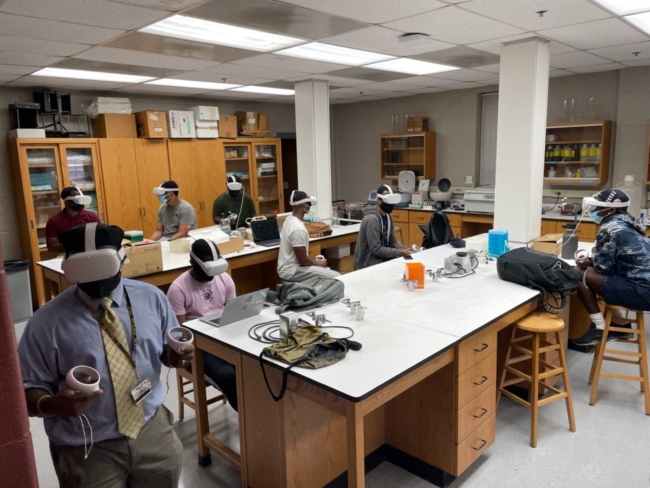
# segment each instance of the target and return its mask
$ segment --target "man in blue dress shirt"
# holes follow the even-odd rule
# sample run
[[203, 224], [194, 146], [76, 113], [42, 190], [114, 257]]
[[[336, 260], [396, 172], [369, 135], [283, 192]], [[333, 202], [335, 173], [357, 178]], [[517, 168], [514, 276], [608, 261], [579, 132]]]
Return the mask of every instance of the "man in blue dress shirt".
[[[66, 276], [76, 284], [38, 310], [27, 325], [19, 346], [19, 353], [29, 415], [43, 417], [55, 469], [62, 487], [98, 487], [123, 488], [177, 486], [182, 464], [182, 446], [172, 428], [173, 416], [163, 405], [165, 390], [160, 382], [161, 362], [169, 367], [186, 367], [193, 358], [193, 346], [187, 345], [179, 355], [167, 346], [166, 336], [169, 329], [178, 325], [174, 312], [164, 294], [150, 284], [121, 278], [121, 268], [124, 258], [121, 243], [123, 231], [117, 227], [100, 224], [88, 224], [72, 229], [60, 238], [67, 252], [63, 266]], [[91, 393], [82, 393], [67, 386], [66, 374], [80, 364], [94, 368], [100, 375], [100, 389]]]

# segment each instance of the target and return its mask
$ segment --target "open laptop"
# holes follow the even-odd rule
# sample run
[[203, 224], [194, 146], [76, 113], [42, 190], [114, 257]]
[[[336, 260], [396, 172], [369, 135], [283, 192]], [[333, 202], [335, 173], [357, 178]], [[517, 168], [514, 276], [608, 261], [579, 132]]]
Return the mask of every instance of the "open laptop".
[[228, 301], [222, 313], [213, 314], [200, 318], [200, 320], [213, 326], [220, 327], [227, 325], [258, 315], [265, 307], [265, 301], [267, 294], [268, 288], [236, 297]]
[[257, 245], [268, 247], [276, 246], [280, 244], [280, 235], [277, 220], [273, 219], [266, 219], [268, 220], [250, 221], [251, 229], [253, 236], [254, 243]]

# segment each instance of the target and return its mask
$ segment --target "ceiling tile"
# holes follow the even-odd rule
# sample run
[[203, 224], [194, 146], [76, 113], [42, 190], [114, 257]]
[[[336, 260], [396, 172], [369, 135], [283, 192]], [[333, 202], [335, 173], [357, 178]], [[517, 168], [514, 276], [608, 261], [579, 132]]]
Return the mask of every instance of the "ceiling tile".
[[206, 0], [110, 0], [116, 3], [120, 3], [133, 5], [141, 7], [154, 8], [171, 12], [177, 12], [197, 4], [204, 2]]
[[623, 64], [630, 67], [634, 67], [645, 66], [650, 65], [650, 59], [638, 59], [640, 60], [626, 61]]
[[233, 64], [239, 64], [249, 66], [264, 68], [306, 72], [309, 73], [322, 73], [344, 68], [347, 66], [337, 64], [296, 58], [287, 56], [268, 54], [264, 54], [234, 62]]
[[89, 48], [89, 45], [68, 43], [64, 42], [47, 41], [38, 39], [33, 39], [24, 37], [4, 36], [0, 36], [0, 52], [9, 52], [61, 56], [71, 56]]
[[[632, 61], [643, 59], [650, 59], [650, 41], [645, 42], [632, 44], [628, 44], [620, 46], [597, 49], [588, 51], [591, 53], [617, 62]], [[632, 54], [636, 52], [639, 55]]]
[[63, 57], [47, 56], [36, 54], [17, 53], [5, 52], [0, 52], [0, 64], [15, 65], [32, 66], [39, 67], [48, 66], [64, 59]]
[[470, 82], [466, 82], [462, 83], [450, 85], [447, 85], [443, 87], [446, 90], [457, 90], [475, 88], [487, 86], [488, 85], [478, 83]]
[[610, 62], [609, 60], [581, 51], [576, 52], [552, 56], [551, 55], [550, 63], [551, 67], [562, 69], [572, 68], [602, 64], [606, 64]]
[[262, 94], [242, 92], [228, 91], [215, 91], [204, 95], [208, 98], [234, 99], [251, 100], [257, 100], [266, 98], [270, 95], [267, 94]]
[[316, 40], [365, 27], [367, 24], [345, 18], [339, 14], [335, 16], [324, 13], [266, 0], [214, 0], [204, 5], [194, 8], [184, 13], [186, 15], [242, 26], [274, 32], [300, 38]]
[[403, 84], [396, 82], [382, 82], [380, 83], [376, 83], [364, 85], [355, 86], [354, 88], [360, 91], [368, 88], [372, 90], [381, 91], [393, 92], [408, 91], [414, 87], [411, 85]]
[[496, 64], [478, 67], [475, 68], [475, 70], [482, 71], [490, 73], [499, 74], [500, 72], [500, 64], [498, 63]]
[[85, 80], [67, 79], [50, 77], [26, 76], [10, 84], [12, 85], [37, 86], [60, 87], [68, 89], [73, 88], [96, 89], [113, 89], [127, 86], [130, 84], [122, 83], [116, 83], [101, 81]]
[[303, 75], [295, 78], [291, 78], [290, 81], [296, 82], [308, 80], [321, 80], [328, 81], [330, 87], [348, 87], [360, 85], [367, 84], [367, 81], [333, 76], [322, 74], [315, 74], [311, 75]]
[[274, 81], [273, 79], [225, 75], [221, 75], [209, 72], [201, 71], [192, 71], [172, 76], [169, 78], [174, 78], [194, 81], [198, 81], [222, 83], [241, 85], [257, 85]]
[[330, 100], [341, 99], [345, 99], [354, 98], [355, 96], [350, 94], [344, 93], [336, 93], [330, 92], [329, 96]]
[[362, 88], [358, 87], [346, 88], [338, 88], [330, 91], [330, 93], [338, 93], [354, 95], [359, 96], [364, 96], [359, 94], [362, 93], [365, 95], [370, 96], [373, 94], [386, 93], [390, 91], [385, 89], [381, 90], [373, 89], [368, 86]]
[[0, 35], [12, 36], [66, 42], [73, 40], [75, 43], [86, 44], [97, 44], [108, 40], [124, 33], [124, 30], [110, 29], [74, 24], [52, 20], [41, 19], [5, 14], [0, 12]]
[[[525, 33], [523, 34], [515, 35], [474, 44], [470, 44], [469, 47], [484, 51], [490, 52], [494, 54], [499, 54], [504, 43], [535, 36], [531, 33]], [[570, 46], [551, 40], [550, 45], [551, 54], [561, 54], [576, 51], [576, 49]]]
[[452, 71], [431, 75], [427, 75], [427, 77], [434, 78], [441, 78], [449, 80], [462, 81], [476, 81], [490, 77], [484, 72], [467, 69], [463, 69], [461, 70]]
[[[141, 27], [159, 20], [167, 15], [165, 12], [98, 0], [8, 0], [0, 9], [3, 12], [32, 17], [57, 20], [81, 24], [130, 30]], [[68, 37], [69, 40], [75, 40], [74, 37]]]
[[120, 48], [129, 50], [142, 51], [186, 58], [190, 58], [208, 60], [212, 60], [216, 62], [229, 62], [249, 57], [258, 55], [259, 52], [223, 46], [202, 43], [181, 39], [140, 32], [131, 32], [104, 45], [104, 47]]
[[36, 67], [24, 66], [14, 65], [0, 64], [0, 74], [7, 74], [12, 75], [14, 74], [19, 75], [23, 75], [30, 74], [38, 70]]
[[541, 35], [575, 47], [579, 49], [593, 49], [633, 43], [647, 41], [648, 37], [642, 34], [637, 30], [620, 20], [615, 18], [597, 21], [540, 31]]
[[442, 49], [446, 49], [454, 45], [436, 40], [435, 39], [423, 46], [410, 46], [407, 44], [400, 44], [399, 37], [405, 33], [379, 26], [373, 26], [363, 29], [357, 30], [336, 36], [323, 39], [321, 42], [348, 47], [376, 52], [397, 56], [406, 56], [420, 54]]
[[7, 82], [11, 81], [16, 80], [22, 76], [23, 75], [15, 74], [1, 74], [0, 72], [0, 82]]
[[365, 80], [368, 82], [379, 82], [392, 81], [410, 77], [411, 75], [407, 74], [360, 67], [347, 67], [344, 69], [335, 71], [325, 74], [347, 78], [352, 78], [361, 80]]
[[563, 70], [554, 70], [549, 73], [549, 78], [553, 78], [571, 75], [574, 75], [575, 73]]
[[415, 90], [411, 90], [409, 93], [416, 94], [423, 94], [438, 93], [446, 90], [443, 89], [445, 88], [430, 87], [428, 88], [419, 88]]
[[495, 84], [499, 84], [499, 76], [493, 76], [485, 78], [478, 80], [476, 80], [477, 83], [482, 84], [488, 85]]
[[130, 65], [152, 67], [185, 71], [202, 70], [219, 63], [212, 61], [150, 53], [146, 52], [104, 47], [96, 47], [77, 55], [73, 58], [95, 61], [125, 64]]
[[250, 77], [260, 77], [272, 79], [288, 79], [307, 75], [307, 73], [298, 71], [278, 69], [274, 68], [266, 68], [232, 64], [228, 63], [215, 66], [204, 71], [221, 75], [247, 76]]
[[67, 58], [55, 66], [58, 68], [84, 70], [146, 76], [157, 78], [163, 78], [179, 74], [183, 71], [170, 69], [151, 67], [140, 65], [88, 60], [77, 58]]
[[[536, 31], [607, 18], [612, 16], [608, 12], [585, 0], [475, 0], [464, 4], [462, 8], [508, 23], [529, 31]], [[546, 10], [543, 16], [539, 16], [536, 11]]]
[[[458, 82], [450, 80], [434, 78], [427, 76], [417, 76], [415, 77], [407, 78], [398, 80], [400, 84], [412, 85], [412, 88], [415, 89], [418, 87], [425, 87], [440, 86], [453, 84]], [[486, 77], [490, 75], [484, 73], [482, 74]]]
[[174, 87], [159, 85], [151, 85], [139, 84], [137, 85], [132, 85], [127, 88], [122, 89], [121, 91], [143, 92], [147, 93], [156, 94], [182, 95], [201, 94], [205, 94], [210, 90], [196, 88]]
[[456, 47], [414, 56], [415, 59], [463, 68], [469, 68], [493, 64], [499, 62], [500, 57], [497, 55], [465, 46], [456, 46]]
[[442, 2], [434, 0], [399, 0], [398, 7], [394, 0], [311, 0], [281, 0], [281, 2], [307, 8], [369, 23], [378, 24], [425, 12], [446, 6]]
[[[258, 85], [273, 88], [287, 89], [292, 90], [295, 88], [295, 84], [293, 82], [285, 80], [279, 80], [275, 81], [272, 81], [264, 83], [261, 83]], [[284, 96], [282, 95], [277, 95], [280, 96]]]
[[407, 32], [421, 32], [426, 33], [439, 40], [455, 44], [468, 44], [523, 33], [523, 30], [501, 23], [461, 9], [455, 6], [450, 6], [423, 14], [410, 17], [385, 24], [386, 27]]
[[593, 66], [589, 66], [569, 69], [575, 73], [590, 73], [615, 70], [626, 68], [627, 66], [617, 63], [610, 63], [608, 64], [599, 65]]

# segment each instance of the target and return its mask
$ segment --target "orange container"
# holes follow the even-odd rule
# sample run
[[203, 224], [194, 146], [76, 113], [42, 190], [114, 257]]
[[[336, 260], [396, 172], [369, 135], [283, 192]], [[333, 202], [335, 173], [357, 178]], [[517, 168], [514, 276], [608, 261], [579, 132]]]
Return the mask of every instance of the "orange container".
[[407, 281], [418, 281], [417, 288], [424, 288], [425, 278], [425, 267], [423, 263], [417, 262], [406, 262], [406, 268], [405, 273]]

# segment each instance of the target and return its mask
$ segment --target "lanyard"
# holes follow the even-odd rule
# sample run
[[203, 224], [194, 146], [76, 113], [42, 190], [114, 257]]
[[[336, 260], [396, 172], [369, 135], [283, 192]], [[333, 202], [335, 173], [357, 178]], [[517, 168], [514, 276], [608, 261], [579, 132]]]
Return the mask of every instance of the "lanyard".
[[112, 332], [104, 322], [101, 317], [97, 315], [93, 309], [82, 299], [78, 291], [77, 291], [76, 296], [87, 308], [90, 313], [114, 343], [124, 354], [130, 361], [134, 369], [137, 378], [139, 379], [135, 358], [136, 356], [137, 338], [136, 327], [132, 308], [130, 298], [124, 285], [124, 293], [131, 324], [133, 349], [132, 354], [124, 346], [114, 335]]

